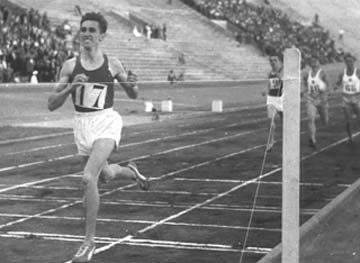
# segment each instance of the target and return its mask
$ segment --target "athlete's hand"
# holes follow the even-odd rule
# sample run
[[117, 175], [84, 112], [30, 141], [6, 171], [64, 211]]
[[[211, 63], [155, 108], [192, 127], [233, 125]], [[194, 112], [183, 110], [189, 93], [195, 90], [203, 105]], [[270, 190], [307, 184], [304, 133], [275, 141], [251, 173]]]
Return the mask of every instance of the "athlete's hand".
[[71, 90], [73, 90], [77, 88], [79, 86], [88, 81], [89, 77], [87, 76], [83, 73], [81, 74], [77, 74], [74, 78], [72, 83], [71, 84]]
[[130, 69], [128, 72], [126, 83], [127, 82], [131, 85], [135, 86], [138, 80], [138, 78], [136, 74], [134, 74]]

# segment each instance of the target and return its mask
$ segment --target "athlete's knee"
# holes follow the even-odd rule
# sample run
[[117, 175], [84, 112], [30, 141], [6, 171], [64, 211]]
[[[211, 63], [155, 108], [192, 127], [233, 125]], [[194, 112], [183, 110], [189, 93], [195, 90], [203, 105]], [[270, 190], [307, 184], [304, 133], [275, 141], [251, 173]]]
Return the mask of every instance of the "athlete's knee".
[[85, 187], [97, 185], [97, 176], [88, 172], [84, 172], [82, 179], [82, 182]]
[[106, 168], [102, 170], [99, 176], [100, 180], [104, 183], [105, 183], [115, 178], [115, 173], [110, 169], [106, 169]]

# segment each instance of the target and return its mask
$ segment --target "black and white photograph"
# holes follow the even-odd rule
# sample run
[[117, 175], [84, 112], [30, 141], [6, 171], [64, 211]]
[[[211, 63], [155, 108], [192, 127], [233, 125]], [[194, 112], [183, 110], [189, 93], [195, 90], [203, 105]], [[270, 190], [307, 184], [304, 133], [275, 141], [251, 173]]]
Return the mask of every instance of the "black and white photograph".
[[360, 0], [57, 0], [0, 0], [0, 263], [325, 263], [360, 263], [360, 134]]

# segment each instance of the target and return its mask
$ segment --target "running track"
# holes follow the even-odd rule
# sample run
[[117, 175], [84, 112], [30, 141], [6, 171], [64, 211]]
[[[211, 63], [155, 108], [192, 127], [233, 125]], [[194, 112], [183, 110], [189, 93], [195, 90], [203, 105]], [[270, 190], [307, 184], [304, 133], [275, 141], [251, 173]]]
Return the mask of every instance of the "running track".
[[[93, 262], [194, 262], [237, 262], [243, 252], [243, 262], [256, 262], [280, 242], [281, 226], [281, 136], [277, 137], [278, 142], [267, 158], [264, 174], [259, 175], [268, 133], [268, 126], [264, 107], [254, 107], [253, 109], [233, 110], [226, 113], [197, 115], [184, 119], [177, 119], [132, 126], [125, 128], [120, 150], [112, 155], [111, 162], [125, 163], [129, 160], [134, 160], [142, 172], [151, 178], [151, 191], [141, 192], [133, 182], [120, 180], [100, 186], [102, 202], [97, 229], [97, 249]], [[11, 141], [0, 141], [0, 239], [3, 244], [1, 262], [67, 262], [80, 244], [83, 233], [80, 184], [81, 166], [77, 157], [70, 130], [60, 130], [55, 133], [46, 133]], [[341, 172], [342, 158], [336, 157], [340, 152], [345, 160], [349, 160], [356, 149], [346, 145], [345, 135], [341, 124], [342, 118], [338, 109], [334, 107], [330, 127], [319, 131], [319, 147], [315, 152], [307, 147], [306, 121], [302, 121], [301, 224], [307, 220], [356, 180], [356, 174], [350, 174], [340, 179], [335, 171]], [[247, 242], [244, 247], [244, 238], [249, 219], [256, 186], [261, 179], [260, 190]]]

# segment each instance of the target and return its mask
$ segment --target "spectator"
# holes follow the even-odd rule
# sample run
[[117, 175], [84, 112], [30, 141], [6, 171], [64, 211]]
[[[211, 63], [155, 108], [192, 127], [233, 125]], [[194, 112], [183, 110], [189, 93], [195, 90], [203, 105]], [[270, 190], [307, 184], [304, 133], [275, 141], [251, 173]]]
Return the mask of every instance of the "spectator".
[[168, 75], [167, 78], [167, 79], [170, 83], [172, 85], [176, 83], [176, 79], [177, 79], [175, 74], [173, 70], [170, 70]]
[[178, 58], [178, 64], [180, 73], [178, 77], [177, 76], [177, 80], [182, 81], [184, 80], [186, 68], [186, 62], [184, 53], [180, 53], [179, 57]]
[[162, 38], [165, 42], [167, 39], [167, 33], [166, 35], [167, 28], [165, 23], [164, 22], [162, 29]]
[[343, 39], [345, 31], [342, 29], [339, 30], [338, 40], [341, 42], [343, 42], [344, 38]]
[[69, 23], [65, 20], [63, 24], [58, 27], [54, 30], [51, 29], [49, 20], [46, 12], [42, 15], [36, 10], [32, 8], [28, 10], [18, 7], [14, 5], [8, 6], [0, 4], [0, 42], [2, 56], [0, 56], [1, 70], [0, 77], [2, 82], [9, 82], [13, 81], [20, 82], [29, 82], [33, 71], [36, 70], [40, 73], [37, 75], [39, 81], [55, 81], [59, 66], [69, 54], [73, 54], [77, 47], [75, 38], [73, 37]]
[[185, 65], [186, 64], [185, 57], [183, 53], [181, 53], [178, 58], [178, 63], [181, 65]]
[[152, 30], [149, 24], [146, 24], [145, 27], [145, 31], [144, 29], [145, 33], [146, 38], [150, 39], [152, 34]]
[[38, 72], [36, 71], [35, 70], [32, 74], [30, 81], [31, 84], [37, 84], [38, 82], [37, 76]]
[[5, 61], [3, 52], [0, 49], [0, 83], [7, 82], [5, 81], [6, 79], [6, 74], [7, 66], [6, 61]]
[[137, 37], [142, 37], [143, 36], [141, 32], [139, 32], [136, 25], [135, 24], [133, 31], [134, 36]]
[[269, 47], [275, 47], [277, 55], [285, 49], [294, 45], [299, 48], [303, 55], [303, 64], [309, 64], [312, 50], [316, 50], [320, 51], [319, 56], [320, 63], [331, 63], [336, 61], [341, 62], [342, 58], [337, 52], [327, 31], [319, 25], [319, 18], [316, 13], [315, 20], [310, 26], [305, 26], [295, 21], [293, 21], [283, 12], [279, 9], [275, 8], [268, 4], [257, 6], [255, 4], [244, 1], [224, 0], [181, 0], [186, 4], [194, 8], [211, 19], [224, 19], [238, 28], [238, 36], [242, 34], [241, 41], [250, 44], [255, 44], [259, 49], [264, 51]]

